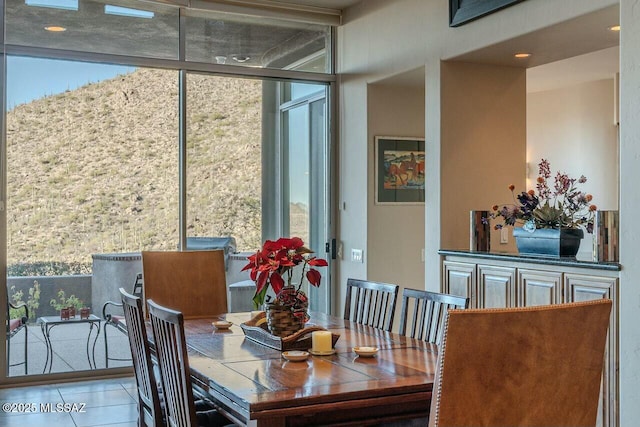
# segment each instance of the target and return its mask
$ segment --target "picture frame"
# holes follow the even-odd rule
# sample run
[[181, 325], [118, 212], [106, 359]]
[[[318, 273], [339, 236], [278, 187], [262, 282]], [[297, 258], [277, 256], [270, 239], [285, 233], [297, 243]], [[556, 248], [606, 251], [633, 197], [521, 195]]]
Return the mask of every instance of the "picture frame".
[[384, 205], [396, 205], [425, 204], [425, 138], [388, 136], [376, 136], [374, 142], [375, 150], [375, 172], [374, 176], [375, 198], [375, 204]]
[[449, 0], [449, 27], [456, 27], [467, 23], [484, 16], [525, 0]]

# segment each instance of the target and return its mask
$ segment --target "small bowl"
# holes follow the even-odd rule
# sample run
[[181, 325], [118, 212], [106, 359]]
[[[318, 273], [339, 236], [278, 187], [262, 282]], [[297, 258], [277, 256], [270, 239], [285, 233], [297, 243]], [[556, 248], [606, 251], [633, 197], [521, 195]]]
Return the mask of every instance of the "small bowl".
[[366, 347], [362, 346], [364, 347], [354, 347], [353, 350], [358, 356], [363, 357], [372, 357], [376, 355], [379, 349], [376, 347]]
[[212, 322], [212, 325], [217, 329], [222, 330], [229, 329], [233, 324], [234, 323], [224, 320], [220, 320]]
[[305, 351], [284, 351], [286, 352], [282, 352], [282, 357], [283, 357], [287, 360], [292, 362], [296, 362], [305, 361], [309, 357], [309, 353]]

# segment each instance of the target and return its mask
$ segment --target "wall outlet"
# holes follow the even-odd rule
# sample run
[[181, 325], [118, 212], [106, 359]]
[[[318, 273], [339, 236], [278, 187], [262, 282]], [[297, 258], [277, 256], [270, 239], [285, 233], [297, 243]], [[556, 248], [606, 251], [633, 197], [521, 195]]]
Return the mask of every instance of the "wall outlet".
[[351, 260], [354, 262], [358, 262], [362, 263], [364, 262], [363, 257], [363, 250], [361, 249], [352, 249], [351, 254]]

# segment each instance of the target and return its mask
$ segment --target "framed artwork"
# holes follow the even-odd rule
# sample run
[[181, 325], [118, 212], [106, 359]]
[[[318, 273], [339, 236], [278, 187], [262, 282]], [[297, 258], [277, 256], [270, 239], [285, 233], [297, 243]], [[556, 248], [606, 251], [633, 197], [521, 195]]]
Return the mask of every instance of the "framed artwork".
[[486, 15], [525, 0], [449, 0], [449, 23], [450, 27], [455, 27], [459, 26]]
[[423, 138], [375, 136], [375, 204], [423, 204], [425, 200], [425, 142]]

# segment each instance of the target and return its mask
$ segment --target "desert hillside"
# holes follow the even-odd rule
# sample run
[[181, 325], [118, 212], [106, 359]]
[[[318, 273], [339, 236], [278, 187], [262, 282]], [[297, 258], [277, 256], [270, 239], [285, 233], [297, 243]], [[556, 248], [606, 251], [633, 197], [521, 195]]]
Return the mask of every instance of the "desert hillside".
[[[90, 272], [92, 253], [139, 251], [143, 249], [175, 249], [178, 241], [178, 77], [175, 71], [140, 69], [132, 73], [20, 105], [9, 112], [7, 121], [8, 221], [8, 263], [10, 275]], [[235, 236], [240, 250], [260, 246], [261, 172], [261, 81], [188, 75], [188, 192], [188, 236]]]

